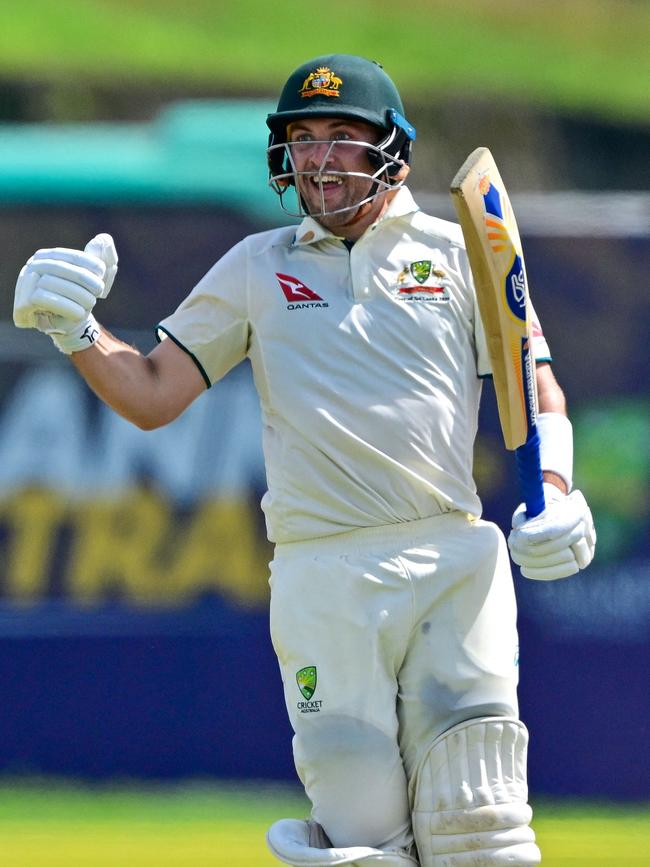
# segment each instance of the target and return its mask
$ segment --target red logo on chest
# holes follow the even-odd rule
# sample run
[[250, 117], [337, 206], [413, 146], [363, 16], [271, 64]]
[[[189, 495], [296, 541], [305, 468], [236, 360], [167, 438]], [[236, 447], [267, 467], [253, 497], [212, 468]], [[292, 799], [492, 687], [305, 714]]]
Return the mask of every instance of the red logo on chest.
[[292, 276], [275, 272], [276, 276], [283, 292], [288, 302], [309, 301], [322, 301], [322, 298], [306, 286], [303, 282]]

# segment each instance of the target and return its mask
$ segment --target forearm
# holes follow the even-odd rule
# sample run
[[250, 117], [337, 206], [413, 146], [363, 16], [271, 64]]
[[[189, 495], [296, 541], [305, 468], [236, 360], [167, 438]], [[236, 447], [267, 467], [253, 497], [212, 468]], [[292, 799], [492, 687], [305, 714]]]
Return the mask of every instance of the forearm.
[[555, 378], [551, 366], [547, 363], [538, 364], [537, 373], [538, 409], [540, 413], [551, 412], [556, 412], [567, 416], [567, 409], [566, 400], [562, 389]]
[[540, 515], [528, 518], [525, 504], [521, 504], [513, 515], [512, 529], [508, 542], [513, 561], [520, 566], [523, 577], [539, 580], [554, 580], [567, 577], [588, 566], [594, 555], [596, 536], [591, 512], [580, 490], [572, 490], [573, 460], [573, 429], [567, 416], [565, 396], [547, 363], [537, 366], [537, 378], [539, 409], [537, 427], [540, 439], [540, 459], [543, 472], [545, 508]]
[[[538, 409], [540, 414], [549, 413], [556, 413], [562, 416], [567, 416], [566, 400], [562, 389], [557, 382], [549, 363], [539, 364], [537, 370]], [[559, 473], [549, 470], [543, 470], [543, 477], [544, 481], [554, 485], [561, 490], [564, 494], [568, 493], [568, 486], [564, 477]]]
[[134, 347], [127, 345], [102, 328], [100, 337], [95, 344], [86, 350], [72, 353], [71, 360], [88, 385], [101, 400], [126, 419], [144, 429], [151, 429], [165, 422], [157, 420], [160, 413], [156, 400], [157, 376], [154, 365]]

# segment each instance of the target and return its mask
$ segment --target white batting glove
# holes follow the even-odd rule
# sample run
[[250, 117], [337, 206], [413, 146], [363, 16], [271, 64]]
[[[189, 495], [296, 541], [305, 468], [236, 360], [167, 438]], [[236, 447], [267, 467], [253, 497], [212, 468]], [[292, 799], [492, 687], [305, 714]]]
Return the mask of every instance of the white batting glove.
[[578, 489], [565, 496], [556, 486], [545, 483], [544, 488], [546, 507], [541, 514], [531, 519], [526, 518], [525, 504], [521, 504], [513, 515], [511, 532], [508, 541], [512, 559], [519, 566], [524, 577], [537, 580], [554, 580], [570, 576], [587, 567], [593, 559], [596, 540], [596, 534], [591, 512], [582, 493]]
[[64, 248], [40, 249], [29, 259], [21, 271], [16, 285], [14, 307], [14, 324], [20, 328], [35, 328], [50, 336], [59, 350], [66, 354], [87, 349], [99, 338], [99, 327], [92, 313], [96, 300], [108, 295], [117, 271], [117, 255], [112, 237], [107, 234], [99, 234], [88, 243], [83, 251]]

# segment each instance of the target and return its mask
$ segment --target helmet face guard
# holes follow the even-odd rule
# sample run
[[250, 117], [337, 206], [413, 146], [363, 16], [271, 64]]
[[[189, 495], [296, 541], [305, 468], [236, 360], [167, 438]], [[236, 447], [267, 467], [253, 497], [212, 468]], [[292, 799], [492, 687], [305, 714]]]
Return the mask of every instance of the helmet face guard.
[[[399, 175], [402, 168], [409, 164], [412, 143], [416, 134], [414, 127], [403, 117], [403, 106], [397, 89], [378, 63], [352, 55], [330, 55], [309, 61], [294, 72], [285, 84], [276, 111], [266, 119], [270, 132], [267, 154], [269, 169], [269, 184], [279, 194], [282, 208], [293, 216], [301, 216], [308, 212], [299, 190], [300, 180], [312, 178], [319, 184], [321, 209], [310, 214], [316, 217], [356, 208], [384, 192], [401, 186]], [[330, 146], [318, 169], [310, 172], [300, 171], [295, 158], [299, 144], [287, 140], [288, 125], [296, 120], [326, 117], [364, 122], [379, 129], [380, 139], [377, 143], [346, 141], [325, 142]], [[353, 204], [332, 211], [326, 208], [322, 176], [326, 174], [326, 164], [331, 155], [342, 152], [333, 149], [345, 146], [364, 147], [372, 173], [350, 172], [335, 172], [336, 176], [367, 177], [369, 184], [368, 196]], [[283, 199], [291, 186], [296, 192], [297, 206], [290, 210]]]
[[[292, 216], [303, 216], [307, 214], [316, 217], [339, 213], [355, 209], [384, 193], [398, 188], [404, 181], [395, 177], [407, 163], [401, 158], [392, 156], [381, 147], [381, 143], [374, 145], [368, 142], [351, 140], [311, 141], [306, 144], [301, 142], [287, 142], [273, 145], [268, 149], [269, 163], [272, 167], [269, 184], [279, 196], [281, 206], [286, 213]], [[324, 183], [336, 178], [342, 183], [347, 178], [359, 178], [368, 180], [368, 193], [356, 201], [343, 207], [329, 209], [325, 200]], [[355, 151], [364, 150], [370, 168], [369, 172], [332, 169], [329, 164], [338, 157], [344, 162], [346, 156], [356, 156]], [[307, 170], [301, 168], [300, 151], [315, 146], [327, 146], [318, 167]], [[307, 208], [300, 190], [304, 183], [315, 183], [319, 189], [320, 209]], [[286, 194], [294, 191], [296, 204], [286, 201]]]

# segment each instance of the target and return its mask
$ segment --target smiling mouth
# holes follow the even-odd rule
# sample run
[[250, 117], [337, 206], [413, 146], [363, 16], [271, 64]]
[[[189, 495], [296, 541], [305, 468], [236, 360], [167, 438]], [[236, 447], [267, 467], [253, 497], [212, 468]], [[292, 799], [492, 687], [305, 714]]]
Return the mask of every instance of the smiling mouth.
[[334, 174], [318, 174], [312, 177], [312, 181], [315, 185], [338, 186], [343, 184], [343, 179], [340, 175]]

